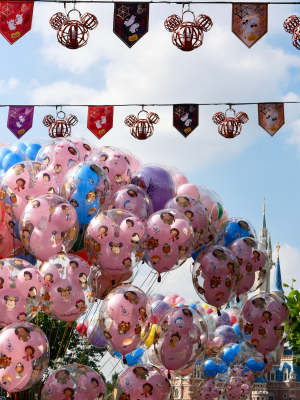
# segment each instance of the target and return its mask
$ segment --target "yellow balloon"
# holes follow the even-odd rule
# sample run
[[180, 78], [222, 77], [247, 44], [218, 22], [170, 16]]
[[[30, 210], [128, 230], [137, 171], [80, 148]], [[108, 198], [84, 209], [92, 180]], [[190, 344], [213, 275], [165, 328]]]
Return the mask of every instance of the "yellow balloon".
[[208, 309], [209, 307], [209, 305], [205, 304], [204, 304], [201, 306], [205, 309]]
[[153, 324], [149, 335], [146, 341], [145, 340], [145, 344], [148, 348], [153, 344], [155, 332], [156, 332], [156, 326], [158, 325], [154, 324]]

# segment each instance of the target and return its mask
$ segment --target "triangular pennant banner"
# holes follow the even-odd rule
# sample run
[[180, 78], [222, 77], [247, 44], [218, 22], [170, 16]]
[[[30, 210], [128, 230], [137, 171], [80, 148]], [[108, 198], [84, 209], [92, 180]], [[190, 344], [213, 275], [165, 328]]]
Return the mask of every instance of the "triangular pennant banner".
[[173, 126], [186, 138], [193, 130], [197, 128], [199, 122], [198, 111], [198, 105], [192, 104], [189, 105], [183, 104], [181, 105], [173, 105]]
[[32, 106], [10, 106], [9, 108], [8, 117], [7, 128], [19, 139], [31, 128], [33, 123], [34, 107]]
[[232, 32], [249, 48], [251, 47], [268, 32], [268, 4], [264, 3], [232, 3]]
[[149, 18], [149, 3], [126, 3], [116, 2], [114, 10], [114, 25], [113, 30], [116, 35], [130, 48], [143, 36], [148, 32]]
[[14, 43], [28, 32], [31, 30], [32, 20], [33, 15], [34, 1], [11, 1], [7, 2], [3, 1], [0, 1], [0, 32], [10, 44]]
[[284, 109], [284, 103], [258, 103], [258, 115], [259, 125], [273, 137], [277, 131], [285, 124]]
[[88, 114], [87, 127], [99, 140], [113, 127], [113, 116], [114, 106], [103, 106], [101, 107], [88, 107]]

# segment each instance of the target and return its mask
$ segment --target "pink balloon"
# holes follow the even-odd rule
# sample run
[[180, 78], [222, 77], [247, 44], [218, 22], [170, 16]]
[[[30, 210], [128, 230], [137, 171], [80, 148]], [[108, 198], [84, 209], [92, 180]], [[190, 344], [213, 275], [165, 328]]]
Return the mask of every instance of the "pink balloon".
[[120, 376], [114, 388], [115, 398], [119, 400], [139, 400], [145, 398], [152, 398], [156, 400], [164, 400], [170, 397], [171, 385], [169, 381], [159, 369], [151, 365], [143, 364], [138, 364], [125, 370]]
[[284, 337], [284, 328], [283, 324], [289, 314], [289, 309], [285, 302], [279, 297], [268, 293], [263, 295], [259, 294], [249, 299], [245, 304], [240, 315], [239, 324], [239, 328], [244, 341], [250, 347], [254, 347], [259, 352], [264, 355], [272, 351], [281, 345], [283, 345], [286, 339]]
[[124, 153], [116, 148], [112, 147], [103, 147], [101, 148], [95, 149], [87, 159], [95, 162], [101, 166], [105, 171], [110, 179], [111, 187], [111, 194], [113, 194], [120, 188], [130, 183], [132, 174], [132, 171], [129, 159]]
[[43, 309], [45, 313], [53, 318], [65, 321], [71, 322], [77, 319], [88, 311], [93, 305], [97, 289], [95, 276], [90, 266], [87, 262], [77, 255], [68, 254], [61, 257], [55, 256], [44, 262], [40, 268], [40, 272], [42, 276], [45, 293]]
[[[123, 273], [119, 274], [114, 277], [104, 272], [105, 271], [95, 270], [95, 271], [97, 278], [97, 298], [101, 300], [104, 300], [107, 295], [114, 289], [119, 286], [120, 286], [125, 283], [130, 284], [133, 280], [133, 271], [130, 269]], [[114, 280], [114, 284], [112, 283]]]
[[0, 360], [2, 367], [0, 370], [0, 386], [9, 392], [16, 392], [24, 390], [32, 386], [43, 374], [48, 365], [49, 359], [49, 346], [47, 338], [40, 328], [27, 322], [15, 323], [8, 326], [1, 331], [0, 336], [0, 350], [2, 354]]
[[63, 366], [51, 373], [44, 385], [41, 395], [41, 400], [46, 400], [50, 399], [57, 400], [104, 400], [107, 394], [105, 385], [100, 375], [96, 373], [93, 369], [87, 366], [73, 363], [73, 364]]
[[211, 224], [211, 218], [208, 210], [203, 203], [202, 203], [194, 197], [189, 195], [179, 195], [168, 201], [165, 207], [167, 209], [175, 209], [186, 216], [189, 220], [193, 228], [194, 234], [194, 240], [193, 244], [195, 251], [199, 251], [202, 246], [206, 243], [210, 232]]
[[207, 336], [206, 325], [203, 320], [201, 313], [195, 309], [187, 306], [180, 306], [171, 309], [162, 317], [157, 326], [156, 333], [156, 338], [154, 343], [157, 355], [159, 360], [167, 370], [182, 370], [187, 368], [203, 357], [207, 341]]
[[166, 209], [155, 213], [147, 220], [148, 248], [145, 257], [148, 264], [160, 274], [179, 267], [190, 255], [192, 251], [193, 233], [193, 229], [189, 220], [176, 210], [172, 209]]
[[102, 303], [100, 311], [100, 327], [106, 340], [111, 347], [118, 352], [124, 355], [131, 352], [142, 345], [147, 338], [151, 330], [153, 319], [151, 304], [146, 294], [136, 287], [131, 285], [124, 285], [117, 288], [110, 293]]
[[193, 282], [197, 293], [202, 300], [214, 307], [219, 308], [234, 297], [238, 289], [240, 280], [240, 268], [237, 260], [233, 253], [225, 247], [219, 246], [210, 246], [199, 254], [194, 264], [193, 271]]
[[195, 184], [186, 183], [181, 185], [180, 185], [177, 192], [178, 195], [190, 195], [196, 198], [199, 198], [199, 191]]
[[184, 298], [179, 296], [179, 298], [178, 296], [175, 300], [175, 303], [176, 305], [180, 303], [185, 303], [185, 299]]
[[41, 309], [43, 293], [41, 276], [37, 268], [32, 265], [28, 262], [17, 258], [8, 258], [0, 261], [0, 305], [1, 309], [0, 324], [2, 326], [6, 326], [12, 323], [24, 321], [29, 321], [34, 318]]
[[139, 219], [131, 213], [120, 209], [110, 210], [99, 213], [90, 223], [85, 235], [85, 249], [91, 263], [92, 263], [114, 277], [129, 270], [142, 260], [145, 251], [144, 244], [146, 237], [145, 227]]
[[57, 177], [59, 184], [61, 185], [64, 176], [69, 169], [75, 165], [80, 161], [80, 152], [76, 145], [70, 140], [65, 138], [57, 138], [46, 143], [40, 150], [36, 157], [36, 161], [41, 162], [41, 168], [45, 169], [48, 167], [53, 170]]
[[235, 377], [229, 377], [225, 382], [225, 391], [227, 399], [232, 400], [236, 400], [241, 399], [241, 396], [245, 396], [245, 399], [250, 390], [249, 383], [244, 379], [243, 378], [238, 376], [233, 376]]
[[196, 400], [205, 400], [209, 399], [211, 400], [215, 400], [219, 399], [221, 392], [221, 387], [220, 383], [212, 379], [207, 378], [200, 382], [200, 383], [197, 389], [197, 393]]
[[95, 146], [86, 140], [85, 138], [77, 136], [71, 136], [67, 138], [70, 140], [76, 145], [80, 152], [80, 159], [81, 161], [85, 161], [94, 150], [96, 150], [96, 146]]
[[[14, 245], [14, 238], [12, 234], [10, 232], [7, 225], [9, 221], [10, 217], [5, 213], [4, 209], [0, 203], [1, 210], [0, 211], [1, 220], [0, 227], [0, 259], [7, 258], [11, 256], [13, 251]], [[1, 195], [1, 190], [0, 193]]]
[[23, 244], [26, 250], [41, 260], [45, 260], [60, 252], [66, 253], [72, 248], [76, 241], [79, 229], [78, 219], [75, 209], [67, 200], [55, 195], [45, 195], [36, 198], [28, 203], [20, 219], [19, 232]]
[[110, 201], [109, 209], [122, 209], [126, 210], [130, 212], [140, 219], [144, 224], [146, 224], [148, 217], [153, 214], [153, 208], [152, 201], [143, 189], [137, 186], [130, 184], [115, 192]]

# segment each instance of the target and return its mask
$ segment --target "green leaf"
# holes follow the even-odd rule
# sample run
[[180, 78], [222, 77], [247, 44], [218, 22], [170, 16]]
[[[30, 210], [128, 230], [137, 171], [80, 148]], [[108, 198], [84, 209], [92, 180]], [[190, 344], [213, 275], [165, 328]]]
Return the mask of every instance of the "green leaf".
[[292, 279], [292, 282], [296, 282], [296, 280], [294, 279]]
[[288, 287], [290, 286], [284, 283], [283, 284], [284, 287]]

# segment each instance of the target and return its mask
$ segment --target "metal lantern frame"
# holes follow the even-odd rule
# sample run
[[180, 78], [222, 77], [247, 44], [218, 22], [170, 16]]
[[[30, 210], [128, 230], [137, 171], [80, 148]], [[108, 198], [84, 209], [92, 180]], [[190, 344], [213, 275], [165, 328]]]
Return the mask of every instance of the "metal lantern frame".
[[[154, 125], [161, 121], [157, 113], [144, 111], [144, 105], [141, 110], [138, 114], [137, 117], [131, 114], [125, 118], [124, 122], [126, 126], [130, 127], [130, 132], [133, 137], [139, 140], [145, 140], [152, 136], [154, 131]], [[143, 112], [146, 113], [145, 118], [140, 118], [140, 114]]]
[[283, 26], [286, 32], [292, 34], [292, 40], [293, 46], [300, 50], [300, 17], [296, 16], [297, 15], [292, 15], [285, 20]]
[[[225, 111], [225, 113], [221, 112], [217, 112], [212, 118], [213, 122], [218, 125], [218, 133], [225, 138], [229, 139], [233, 138], [237, 136], [241, 133], [242, 128], [242, 124], [247, 123], [249, 119], [248, 115], [244, 112], [241, 111], [237, 113], [231, 107]], [[234, 112], [234, 116], [232, 117], [227, 116], [228, 111]]]
[[[65, 47], [69, 49], [77, 49], [83, 47], [87, 44], [89, 37], [89, 30], [95, 29], [98, 25], [98, 21], [95, 15], [88, 13], [83, 14], [77, 9], [75, 7], [68, 12], [66, 10], [66, 4], [65, 7], [65, 14], [60, 12], [53, 15], [49, 22], [53, 29], [57, 30], [57, 39], [60, 44]], [[71, 19], [70, 17], [70, 13], [74, 11], [78, 12], [79, 16], [79, 20]]]
[[49, 132], [49, 136], [54, 139], [57, 138], [63, 138], [67, 137], [71, 135], [71, 127], [76, 125], [78, 122], [78, 120], [76, 116], [72, 114], [67, 115], [67, 117], [64, 111], [61, 110], [56, 112], [56, 119], [51, 115], [46, 115], [43, 120], [43, 125], [47, 127], [48, 127]]

